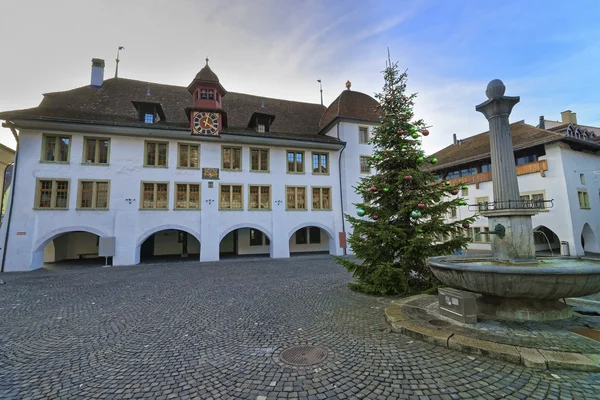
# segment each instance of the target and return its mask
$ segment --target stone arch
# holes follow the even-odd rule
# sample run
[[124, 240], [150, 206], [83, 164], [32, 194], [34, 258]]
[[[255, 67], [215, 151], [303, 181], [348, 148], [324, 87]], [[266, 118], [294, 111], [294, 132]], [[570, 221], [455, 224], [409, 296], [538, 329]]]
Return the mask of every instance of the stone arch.
[[330, 228], [323, 224], [318, 222], [307, 222], [298, 225], [291, 230], [288, 234], [288, 239], [290, 239], [295, 232], [300, 229], [306, 227], [308, 227], [312, 226], [321, 228], [321, 229], [327, 233], [330, 239], [334, 239], [334, 235], [332, 230]]
[[556, 252], [560, 252], [560, 239], [556, 232], [544, 225], [538, 225], [533, 231], [534, 239], [534, 243], [536, 251], [550, 251], [557, 255]]
[[96, 235], [100, 237], [106, 237], [111, 236], [96, 228], [85, 226], [70, 226], [68, 227], [64, 227], [58, 228], [50, 232], [43, 236], [39, 239], [34, 247], [34, 253], [41, 251], [43, 251], [45, 246], [51, 241], [63, 234], [78, 231], [90, 233]]
[[324, 224], [317, 222], [306, 222], [298, 225], [293, 228], [288, 234], [288, 240], [292, 240], [291, 239], [294, 233], [303, 228], [310, 227], [318, 227], [328, 235], [329, 239], [329, 254], [336, 255], [336, 242], [335, 237], [332, 230]]
[[582, 246], [584, 251], [589, 252], [600, 253], [600, 246], [597, 238], [594, 232], [589, 224], [585, 223], [583, 227], [581, 235], [582, 241]]
[[219, 238], [219, 242], [223, 240], [227, 234], [228, 234], [238, 229], [245, 228], [249, 228], [256, 229], [261, 231], [268, 237], [271, 242], [273, 242], [273, 238], [271, 232], [264, 227], [257, 224], [251, 223], [240, 223], [227, 228], [221, 234]]
[[157, 226], [148, 230], [138, 237], [136, 244], [136, 247], [139, 251], [139, 247], [143, 244], [143, 242], [147, 239], [153, 234], [161, 231], [168, 230], [177, 230], [186, 232], [190, 234], [196, 238], [200, 243], [200, 233], [191, 229], [187, 227], [175, 224], [166, 224], [164, 225]]

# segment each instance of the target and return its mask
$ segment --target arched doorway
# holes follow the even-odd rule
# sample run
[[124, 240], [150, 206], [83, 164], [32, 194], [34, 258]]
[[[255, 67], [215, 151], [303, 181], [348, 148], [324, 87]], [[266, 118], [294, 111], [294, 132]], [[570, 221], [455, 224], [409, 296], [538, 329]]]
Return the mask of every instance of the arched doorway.
[[555, 233], [555, 232], [545, 226], [541, 225], [533, 230], [534, 242], [536, 253], [542, 254], [549, 253], [549, 255], [560, 255], [560, 241], [559, 237]]
[[219, 258], [231, 258], [243, 256], [259, 256], [270, 257], [272, 244], [269, 235], [260, 229], [252, 227], [244, 227], [231, 230], [221, 239], [219, 247]]
[[[73, 231], [60, 234], [47, 242], [43, 249], [43, 262], [46, 267], [68, 265], [105, 265], [106, 259], [98, 256], [99, 236], [93, 233], [82, 231]], [[110, 256], [108, 260], [110, 266], [112, 261]]]
[[586, 223], [583, 228], [581, 236], [582, 245], [584, 252], [600, 253], [600, 247], [596, 236], [588, 223]]
[[296, 229], [291, 235], [289, 242], [290, 255], [315, 254], [335, 254], [334, 240], [329, 232], [322, 228], [317, 226], [303, 226]]
[[200, 250], [200, 241], [192, 234], [183, 230], [173, 229], [163, 229], [149, 235], [140, 245], [140, 262], [148, 263], [180, 261], [184, 260], [199, 260]]

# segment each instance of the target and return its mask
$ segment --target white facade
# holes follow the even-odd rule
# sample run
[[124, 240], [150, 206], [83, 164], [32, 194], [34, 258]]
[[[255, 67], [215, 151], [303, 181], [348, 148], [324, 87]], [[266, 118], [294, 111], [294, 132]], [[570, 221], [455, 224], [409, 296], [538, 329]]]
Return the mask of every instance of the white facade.
[[[574, 151], [566, 143], [556, 142], [545, 145], [545, 156], [539, 157], [540, 161], [547, 160], [547, 170], [543, 175], [539, 172], [519, 175], [518, 180], [521, 195], [543, 194], [544, 200], [554, 200], [553, 207], [541, 211], [532, 217], [536, 250], [545, 251], [549, 249], [548, 240], [555, 255], [560, 253], [560, 241], [568, 242], [570, 254], [580, 256], [587, 252], [600, 253], [600, 155], [589, 152]], [[479, 188], [474, 184], [468, 184], [468, 195], [462, 197], [470, 204], [475, 204], [487, 197], [488, 201], [493, 202], [492, 181], [479, 182]], [[491, 250], [490, 237], [484, 234], [473, 238], [469, 248], [475, 250]], [[483, 229], [488, 226], [487, 218], [479, 217], [471, 226], [471, 235], [475, 228]], [[470, 211], [467, 206], [458, 208], [456, 218], [465, 218], [474, 215], [475, 211]], [[578, 192], [586, 192], [589, 200], [589, 207], [581, 207]], [[557, 236], [558, 241], [547, 231], [542, 228], [547, 228]], [[544, 231], [546, 236], [536, 231]], [[586, 247], [582, 246], [582, 236]]]
[[[340, 232], [348, 231], [349, 225], [344, 219], [341, 207], [343, 194], [343, 213], [354, 213], [353, 203], [361, 200], [352, 190], [360, 177], [359, 155], [371, 154], [371, 145], [358, 143], [359, 126], [370, 126], [354, 122], [339, 122], [326, 134], [337, 137], [339, 127], [339, 139], [346, 142], [346, 148], [342, 150], [339, 144], [224, 135], [221, 139], [198, 137], [178, 131], [161, 131], [139, 128], [123, 128], [49, 123], [43, 126], [23, 123], [20, 131], [18, 169], [10, 232], [6, 233], [7, 223], [2, 225], [0, 236], [8, 235], [8, 245], [0, 251], [6, 251], [5, 271], [26, 271], [42, 267], [45, 261], [86, 257], [98, 252], [96, 237], [116, 237], [116, 245], [113, 266], [139, 264], [142, 244], [152, 235], [160, 231], [160, 238], [155, 238], [154, 255], [176, 254], [182, 250], [175, 231], [186, 231], [189, 236], [187, 254], [199, 254], [200, 261], [218, 261], [220, 251], [228, 251], [233, 245], [231, 232], [237, 230], [237, 254], [267, 254], [276, 258], [290, 257], [290, 252], [323, 251], [338, 255], [345, 254], [340, 244]], [[63, 210], [36, 208], [37, 180], [50, 178], [69, 179], [68, 209]], [[79, 180], [110, 180], [108, 210], [98, 211], [78, 209]], [[68, 163], [40, 162], [44, 134], [65, 134], [71, 137]], [[145, 182], [168, 182], [169, 207], [164, 210], [141, 210], [141, 183]], [[224, 144], [242, 147], [242, 170], [238, 172], [220, 171], [219, 180], [202, 179], [202, 168], [221, 168], [221, 148]], [[109, 165], [83, 164], [84, 137], [110, 138]], [[201, 210], [174, 210], [176, 182], [200, 183]], [[243, 211], [219, 210], [219, 184], [243, 184]], [[145, 140], [168, 141], [168, 168], [144, 167]], [[249, 184], [269, 185], [271, 189], [271, 210], [248, 210]], [[177, 167], [179, 143], [200, 144], [200, 169], [181, 169]], [[306, 187], [307, 211], [286, 211], [286, 185]], [[250, 147], [269, 148], [269, 172], [250, 172]], [[311, 187], [331, 187], [331, 210], [312, 210]], [[304, 150], [304, 173], [287, 173], [286, 150]], [[329, 153], [329, 173], [324, 175], [312, 174], [311, 155], [314, 151]], [[295, 233], [305, 227], [321, 228], [320, 243], [296, 244]], [[261, 230], [271, 243], [261, 246], [248, 246], [250, 229]], [[70, 238], [69, 247], [61, 246], [59, 242]]]

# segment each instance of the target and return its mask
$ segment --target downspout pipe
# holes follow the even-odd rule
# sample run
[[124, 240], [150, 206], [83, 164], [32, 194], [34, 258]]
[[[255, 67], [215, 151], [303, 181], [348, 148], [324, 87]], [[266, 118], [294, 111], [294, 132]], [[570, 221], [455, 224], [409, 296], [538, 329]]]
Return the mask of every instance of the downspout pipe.
[[[342, 186], [342, 167], [341, 169], [342, 154], [346, 147], [346, 143], [345, 143], [339, 154], [339, 163], [338, 168], [340, 188], [340, 198], [342, 217], [342, 231], [344, 234], [344, 238], [346, 235], [345, 225], [344, 218], [345, 220], [344, 211], [343, 193], [344, 193]], [[337, 134], [337, 139], [340, 140], [339, 126], [340, 122], [338, 121], [336, 126]], [[346, 239], [346, 245], [343, 249], [344, 255], [347, 255], [347, 237]]]
[[8, 211], [8, 215], [6, 223], [7, 225], [5, 238], [3, 247], [2, 258], [0, 269], [0, 273], [3, 273], [5, 269], [5, 265], [7, 250], [7, 246], [10, 233], [10, 224], [13, 210], [14, 206], [14, 197], [16, 190], [15, 186], [16, 184], [17, 173], [19, 152], [19, 137], [16, 130], [15, 126], [11, 123], [4, 123], [2, 126], [11, 130], [16, 141], [16, 145], [14, 165], [13, 170], [12, 182], [10, 186], [11, 190], [10, 197], [10, 207]]
[[[4, 194], [8, 188], [3, 188], [3, 193], [0, 193], [0, 213], [3, 208]], [[1, 179], [5, 179], [8, 168], [12, 165], [14, 165], [14, 162], [10, 162], [12, 163], [7, 164], [3, 172], [2, 177]], [[12, 182], [9, 183], [9, 187], [10, 189], [10, 185]]]

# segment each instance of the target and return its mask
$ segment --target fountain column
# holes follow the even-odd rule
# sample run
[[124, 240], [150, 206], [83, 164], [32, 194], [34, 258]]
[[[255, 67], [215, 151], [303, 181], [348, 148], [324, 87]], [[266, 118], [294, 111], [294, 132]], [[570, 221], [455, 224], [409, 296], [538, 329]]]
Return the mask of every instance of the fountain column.
[[504, 96], [506, 88], [501, 80], [495, 79], [488, 84], [486, 91], [488, 100], [476, 106], [476, 110], [484, 115], [489, 123], [490, 147], [492, 170], [493, 196], [494, 210], [480, 213], [489, 218], [490, 232], [495, 232], [492, 244], [493, 258], [498, 261], [514, 263], [535, 261], [535, 248], [531, 218], [536, 212], [529, 209], [524, 209], [521, 205], [509, 120], [512, 109], [521, 99], [517, 96]]

